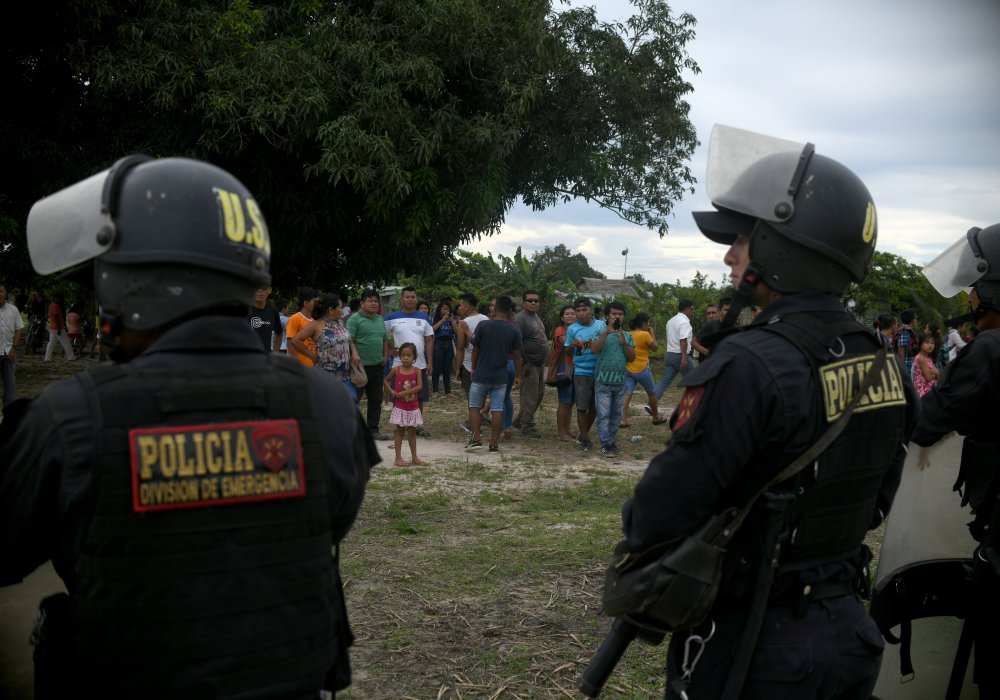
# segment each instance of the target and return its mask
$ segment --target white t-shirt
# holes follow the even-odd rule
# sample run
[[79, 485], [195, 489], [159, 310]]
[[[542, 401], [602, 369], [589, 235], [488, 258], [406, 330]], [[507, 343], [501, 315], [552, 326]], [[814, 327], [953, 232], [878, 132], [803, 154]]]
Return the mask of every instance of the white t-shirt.
[[0, 309], [0, 355], [7, 355], [11, 349], [16, 331], [22, 329], [24, 325], [20, 314], [17, 308], [8, 301]]
[[393, 339], [393, 344], [397, 351], [397, 355], [394, 360], [394, 366], [402, 365], [398, 355], [398, 349], [405, 343], [409, 342], [415, 344], [417, 351], [417, 358], [413, 365], [419, 369], [427, 369], [427, 359], [425, 355], [425, 337], [434, 335], [432, 323], [427, 315], [419, 311], [415, 311], [409, 314], [400, 310], [389, 313], [385, 318], [386, 333]]
[[[481, 321], [489, 320], [488, 317], [482, 314], [474, 314], [462, 319], [467, 325], [470, 331], [470, 334], [474, 335], [477, 327]], [[470, 338], [464, 349], [463, 358], [463, 365], [468, 372], [472, 373], [472, 366], [471, 362], [473, 346]]]
[[687, 340], [687, 353], [690, 354], [692, 349], [692, 326], [689, 317], [683, 313], [679, 312], [669, 320], [666, 326], [667, 343], [666, 352], [679, 354], [681, 351], [680, 346], [680, 342], [683, 338]]
[[948, 329], [947, 342], [949, 347], [948, 354], [948, 360], [951, 361], [955, 359], [960, 349], [965, 347], [966, 343], [962, 338], [958, 330], [954, 328]]

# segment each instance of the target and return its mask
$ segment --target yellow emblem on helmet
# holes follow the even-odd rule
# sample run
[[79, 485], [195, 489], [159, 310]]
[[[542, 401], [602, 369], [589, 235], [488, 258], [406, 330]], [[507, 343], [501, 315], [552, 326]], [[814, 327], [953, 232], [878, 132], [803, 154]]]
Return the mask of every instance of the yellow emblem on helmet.
[[873, 202], [868, 202], [862, 236], [864, 243], [872, 243], [875, 235], [876, 227], [876, 214]]
[[[269, 237], [265, 221], [256, 202], [253, 198], [241, 198], [239, 194], [227, 191], [220, 188], [215, 188], [215, 192], [223, 214], [223, 227], [227, 239], [235, 243], [251, 245], [269, 256], [271, 251]], [[249, 218], [250, 227], [246, 227]]]

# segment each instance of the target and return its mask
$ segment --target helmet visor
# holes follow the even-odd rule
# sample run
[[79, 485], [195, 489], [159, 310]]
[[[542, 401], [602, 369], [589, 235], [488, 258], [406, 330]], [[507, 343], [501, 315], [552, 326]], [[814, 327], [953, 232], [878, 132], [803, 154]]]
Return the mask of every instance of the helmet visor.
[[[709, 149], [706, 185], [709, 198], [714, 205], [753, 217], [771, 221], [781, 221], [790, 217], [793, 210], [794, 191], [790, 192], [801, 156], [805, 151], [806, 145], [718, 124], [713, 127]], [[752, 176], [747, 175], [752, 168]]]
[[967, 235], [962, 237], [923, 268], [923, 274], [935, 289], [944, 297], [949, 298], [969, 288], [989, 270], [986, 260], [977, 256], [974, 246], [979, 229], [971, 229]]
[[46, 275], [68, 269], [92, 259], [106, 252], [113, 243], [113, 225], [110, 216], [102, 209], [102, 193], [109, 171], [105, 170], [36, 202], [29, 212], [26, 228], [27, 245], [33, 267], [39, 274]]

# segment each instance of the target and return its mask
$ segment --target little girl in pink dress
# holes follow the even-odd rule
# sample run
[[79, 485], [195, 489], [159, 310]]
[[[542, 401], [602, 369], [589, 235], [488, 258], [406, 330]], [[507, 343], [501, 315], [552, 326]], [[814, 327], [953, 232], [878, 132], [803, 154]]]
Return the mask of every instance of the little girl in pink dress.
[[[402, 364], [393, 368], [384, 381], [385, 394], [395, 399], [389, 422], [396, 426], [395, 437], [395, 446], [396, 458], [393, 466], [425, 465], [416, 455], [416, 429], [423, 425], [418, 396], [422, 388], [421, 372], [413, 366], [416, 356], [416, 346], [412, 343], [405, 343], [400, 346], [398, 353]], [[411, 463], [402, 459], [401, 449], [404, 432], [411, 451]]]

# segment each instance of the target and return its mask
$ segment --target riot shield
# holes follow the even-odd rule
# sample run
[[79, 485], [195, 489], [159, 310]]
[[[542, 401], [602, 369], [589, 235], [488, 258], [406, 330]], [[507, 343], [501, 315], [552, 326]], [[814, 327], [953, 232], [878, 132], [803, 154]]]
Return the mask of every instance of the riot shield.
[[953, 488], [958, 475], [963, 439], [953, 432], [929, 449], [910, 443], [899, 489], [887, 521], [880, 555], [871, 609], [887, 640], [901, 642], [887, 644], [873, 697], [879, 700], [915, 700], [919, 698], [945, 698], [954, 668], [958, 678], [964, 677], [960, 693], [952, 697], [974, 700], [979, 694], [971, 679], [974, 659], [957, 653], [970, 593], [969, 568], [976, 543], [966, 526], [973, 518]]

